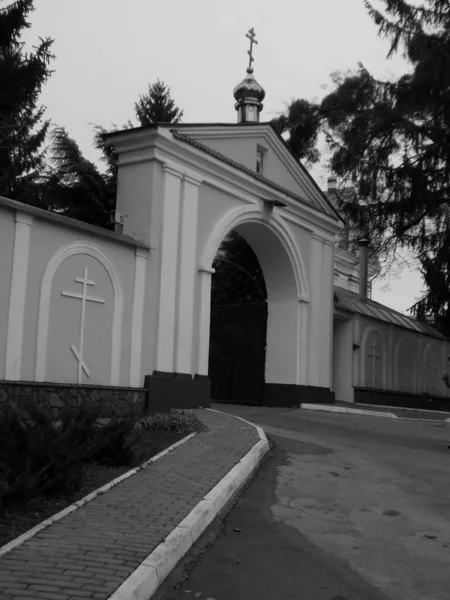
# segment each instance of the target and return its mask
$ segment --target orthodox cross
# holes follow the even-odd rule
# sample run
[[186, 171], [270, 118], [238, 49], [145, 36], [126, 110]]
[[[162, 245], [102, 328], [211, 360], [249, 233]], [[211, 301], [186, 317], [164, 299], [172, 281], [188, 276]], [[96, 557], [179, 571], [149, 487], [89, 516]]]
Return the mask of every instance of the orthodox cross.
[[90, 377], [90, 372], [83, 358], [84, 342], [85, 315], [86, 311], [86, 305], [87, 301], [104, 304], [105, 300], [88, 294], [88, 286], [95, 286], [95, 282], [88, 279], [88, 270], [85, 266], [84, 271], [83, 278], [75, 278], [74, 281], [83, 285], [82, 292], [81, 294], [68, 291], [63, 291], [60, 293], [64, 296], [81, 299], [82, 303], [81, 308], [80, 331], [79, 338], [79, 346], [78, 350], [72, 342], [70, 346], [74, 355], [78, 362], [78, 372], [77, 381], [79, 385], [82, 381], [82, 371], [84, 371], [87, 377]]
[[252, 68], [252, 62], [254, 61], [253, 54], [253, 44], [257, 44], [258, 43], [255, 36], [254, 28], [251, 28], [247, 34], [246, 35], [247, 39], [248, 37], [250, 41], [250, 50], [248, 51], [249, 57], [249, 69]]
[[372, 342], [370, 346], [371, 351], [366, 354], [371, 358], [372, 374], [372, 385], [375, 386], [376, 384], [377, 362], [377, 360], [381, 360], [381, 354], [377, 352], [379, 350], [377, 342], [376, 335], [372, 336]]

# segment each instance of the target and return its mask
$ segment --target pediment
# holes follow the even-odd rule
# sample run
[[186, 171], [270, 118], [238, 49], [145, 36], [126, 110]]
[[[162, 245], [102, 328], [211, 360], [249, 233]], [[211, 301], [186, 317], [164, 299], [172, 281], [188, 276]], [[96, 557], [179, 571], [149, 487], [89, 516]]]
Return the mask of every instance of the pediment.
[[303, 199], [310, 205], [336, 219], [338, 214], [324, 193], [305, 168], [292, 153], [282, 138], [269, 122], [259, 124], [171, 124], [170, 127], [231, 160], [256, 173], [257, 150], [263, 153], [263, 167], [262, 176]]

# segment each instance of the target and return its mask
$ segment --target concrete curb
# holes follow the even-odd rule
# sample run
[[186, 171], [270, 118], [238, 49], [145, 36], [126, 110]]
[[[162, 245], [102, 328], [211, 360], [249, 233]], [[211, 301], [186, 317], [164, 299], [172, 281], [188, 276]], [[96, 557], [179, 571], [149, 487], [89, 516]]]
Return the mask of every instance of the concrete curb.
[[339, 413], [346, 414], [351, 414], [382, 417], [387, 418], [399, 418], [394, 413], [378, 411], [373, 411], [360, 409], [356, 409], [338, 406], [328, 406], [312, 404], [301, 404], [300, 408], [304, 410], [309, 410], [318, 411]]
[[405, 417], [397, 415], [393, 413], [381, 411], [374, 411], [362, 409], [356, 409], [339, 406], [328, 406], [312, 404], [301, 404], [300, 407], [303, 410], [308, 410], [339, 413], [346, 414], [350, 414], [390, 418], [420, 422], [435, 423], [441, 423], [444, 425], [450, 422], [450, 418], [442, 419], [419, 418], [413, 417]]
[[186, 442], [198, 434], [192, 433], [172, 445], [135, 468], [125, 473], [82, 498], [76, 502], [57, 513], [48, 519], [43, 521], [31, 529], [1, 547], [0, 548], [0, 558], [53, 524], [106, 492], [117, 485], [140, 471]]
[[[437, 415], [447, 415], [447, 417], [450, 421], [450, 412], [446, 411], [440, 411], [427, 409], [413, 408], [397, 406], [392, 406], [391, 409], [398, 410], [408, 410], [408, 412], [414, 412], [419, 414], [424, 412], [429, 413], [433, 413]], [[368, 409], [372, 408], [376, 408], [381, 405], [368, 404], [354, 403], [355, 406], [361, 407], [363, 406], [368, 408]], [[386, 408], [390, 408], [387, 405]]]
[[[194, 508], [175, 528], [158, 547], [153, 550], [141, 564], [107, 600], [149, 600], [177, 564], [223, 508], [248, 480], [256, 469], [269, 448], [267, 437], [261, 428], [239, 417], [235, 417], [251, 425], [257, 429], [260, 440], [251, 449], [227, 474]], [[207, 409], [220, 414], [226, 414], [215, 410]]]

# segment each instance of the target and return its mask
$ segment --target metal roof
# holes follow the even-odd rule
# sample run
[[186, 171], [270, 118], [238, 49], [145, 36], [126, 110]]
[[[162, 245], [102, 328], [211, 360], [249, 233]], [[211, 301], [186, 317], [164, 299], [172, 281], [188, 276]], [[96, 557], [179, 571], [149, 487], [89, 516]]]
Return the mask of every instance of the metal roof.
[[336, 307], [355, 313], [362, 314], [376, 320], [382, 321], [429, 336], [444, 340], [444, 336], [428, 324], [420, 322], [413, 318], [402, 314], [388, 307], [369, 299], [365, 302], [359, 299], [359, 295], [352, 291], [336, 286], [334, 288], [334, 303]]

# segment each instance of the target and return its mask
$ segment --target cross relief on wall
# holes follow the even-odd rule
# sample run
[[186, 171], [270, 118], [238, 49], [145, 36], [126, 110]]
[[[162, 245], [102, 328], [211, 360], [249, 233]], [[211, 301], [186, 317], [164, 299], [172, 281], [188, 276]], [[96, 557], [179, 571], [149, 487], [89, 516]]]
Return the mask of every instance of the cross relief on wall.
[[381, 372], [382, 365], [381, 362], [382, 357], [376, 334], [371, 336], [372, 338], [371, 343], [369, 347], [369, 351], [367, 352], [367, 356], [370, 362], [371, 382], [370, 382], [372, 387], [376, 387], [377, 381], [377, 374]]
[[71, 350], [75, 357], [78, 363], [77, 383], [81, 385], [83, 370], [87, 377], [90, 377], [90, 371], [84, 359], [84, 346], [85, 324], [87, 302], [92, 302], [101, 304], [105, 304], [105, 299], [93, 296], [88, 294], [88, 286], [96, 286], [96, 282], [88, 279], [88, 271], [87, 267], [84, 267], [83, 277], [73, 279], [77, 283], [82, 284], [82, 292], [78, 293], [70, 291], [63, 290], [60, 295], [64, 296], [79, 299], [82, 301], [81, 308], [78, 349], [73, 342], [70, 345]]

